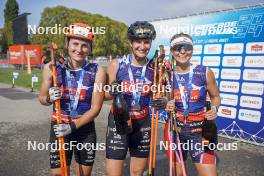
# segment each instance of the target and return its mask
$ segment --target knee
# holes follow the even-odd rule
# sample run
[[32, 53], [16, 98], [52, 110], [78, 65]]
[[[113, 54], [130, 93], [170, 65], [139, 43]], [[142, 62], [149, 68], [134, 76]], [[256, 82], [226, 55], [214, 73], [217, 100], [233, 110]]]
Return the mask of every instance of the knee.
[[131, 176], [142, 176], [144, 172], [144, 169], [138, 169], [134, 168], [135, 169], [131, 169], [130, 173], [131, 171], [130, 175], [131, 173]]

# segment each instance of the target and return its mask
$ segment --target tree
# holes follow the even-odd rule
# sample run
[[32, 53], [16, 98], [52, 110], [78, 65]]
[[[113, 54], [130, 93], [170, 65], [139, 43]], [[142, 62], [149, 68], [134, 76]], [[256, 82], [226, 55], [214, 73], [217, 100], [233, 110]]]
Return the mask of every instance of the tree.
[[5, 6], [4, 12], [4, 16], [5, 22], [3, 32], [3, 38], [1, 42], [2, 43], [4, 47], [3, 48], [3, 52], [6, 52], [9, 45], [13, 44], [12, 24], [12, 20], [16, 17], [18, 16], [19, 11], [19, 7], [17, 2], [15, 1], [17, 0], [7, 0]]
[[19, 11], [19, 7], [17, 2], [15, 1], [17, 0], [7, 0], [5, 6], [4, 13], [5, 23], [12, 21], [14, 18], [18, 16]]

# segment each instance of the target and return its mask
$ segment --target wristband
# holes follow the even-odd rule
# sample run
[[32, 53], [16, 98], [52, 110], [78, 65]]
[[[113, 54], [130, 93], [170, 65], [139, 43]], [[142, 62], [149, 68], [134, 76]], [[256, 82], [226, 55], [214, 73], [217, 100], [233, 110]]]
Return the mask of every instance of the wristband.
[[46, 98], [46, 102], [50, 104], [52, 104], [51, 99], [50, 101], [50, 97], [49, 94]]

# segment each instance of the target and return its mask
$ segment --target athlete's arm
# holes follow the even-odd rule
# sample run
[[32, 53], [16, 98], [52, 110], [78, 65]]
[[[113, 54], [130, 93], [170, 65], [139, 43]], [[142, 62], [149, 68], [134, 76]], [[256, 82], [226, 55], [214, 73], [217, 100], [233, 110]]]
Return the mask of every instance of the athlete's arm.
[[83, 114], [80, 118], [75, 121], [75, 126], [76, 124], [77, 129], [86, 124], [94, 120], [98, 115], [102, 107], [103, 102], [104, 98], [104, 91], [99, 89], [96, 89], [96, 87], [101, 87], [103, 88], [105, 86], [106, 78], [105, 72], [102, 67], [98, 67], [97, 73], [96, 74], [94, 86], [94, 90], [92, 96], [91, 106], [90, 110]]
[[[118, 59], [115, 59], [111, 61], [107, 69], [107, 85], [109, 85], [114, 81], [116, 80], [116, 75], [119, 67], [119, 63]], [[104, 99], [105, 100], [112, 100], [113, 98], [113, 96], [109, 93], [111, 92], [105, 92]]]
[[[219, 107], [217, 106], [219, 106], [221, 102], [218, 90], [218, 85], [217, 87], [216, 80], [214, 74], [210, 68], [208, 68], [207, 73], [207, 87], [208, 93], [210, 97], [211, 102], [211, 106]], [[209, 111], [207, 111], [206, 116], [207, 119], [210, 120], [215, 119], [217, 114], [216, 109], [213, 108]]]
[[42, 82], [39, 95], [38, 97], [41, 104], [44, 105], [48, 106], [52, 104], [51, 102], [47, 102], [47, 98], [49, 94], [49, 88], [51, 87], [52, 83], [51, 65], [51, 62], [46, 64], [45, 64], [43, 68], [42, 77]]

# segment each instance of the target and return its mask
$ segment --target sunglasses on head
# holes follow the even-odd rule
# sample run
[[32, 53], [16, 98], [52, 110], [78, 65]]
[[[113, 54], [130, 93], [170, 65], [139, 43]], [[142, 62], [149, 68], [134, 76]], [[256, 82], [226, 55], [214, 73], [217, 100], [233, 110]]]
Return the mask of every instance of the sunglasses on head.
[[177, 44], [172, 47], [172, 50], [179, 52], [183, 49], [186, 51], [192, 51], [193, 49], [193, 45], [184, 43], [182, 44]]

